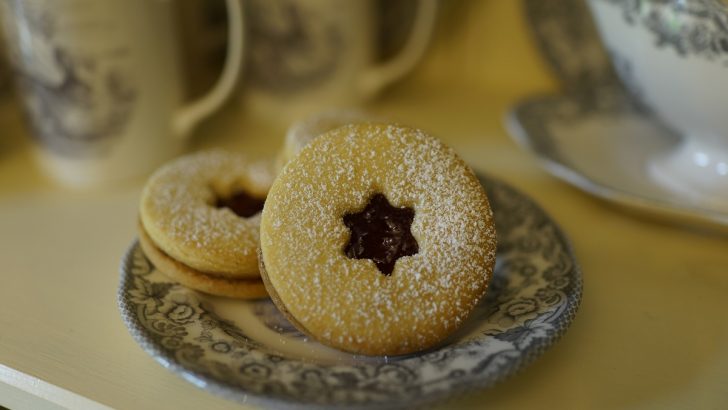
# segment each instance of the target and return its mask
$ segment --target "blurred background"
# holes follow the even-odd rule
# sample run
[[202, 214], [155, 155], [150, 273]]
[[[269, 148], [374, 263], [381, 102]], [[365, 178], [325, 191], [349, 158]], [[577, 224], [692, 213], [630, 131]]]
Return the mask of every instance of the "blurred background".
[[[394, 110], [387, 107], [405, 96], [426, 101], [434, 110], [439, 103], [446, 110], [448, 98], [472, 98], [473, 106], [464, 109], [478, 110], [477, 104], [500, 105], [500, 110], [482, 109], [493, 114], [483, 120], [483, 132], [502, 135], [501, 116], [510, 104], [527, 94], [546, 92], [556, 89], [557, 84], [548, 66], [537, 53], [533, 35], [529, 29], [523, 2], [441, 0], [437, 5], [437, 15], [421, 54], [382, 86], [358, 96], [345, 95], [326, 106], [357, 107], [385, 115], [407, 109], [400, 105]], [[267, 44], [276, 53], [275, 37], [260, 32], [280, 30], [291, 47], [298, 47], [295, 38], [305, 32], [285, 8], [297, 2], [280, 0], [276, 2], [244, 2], [244, 56], [233, 91], [195, 127], [188, 142], [168, 153], [166, 157], [210, 146], [234, 146], [245, 139], [246, 150], [273, 151], [276, 144], [262, 143], [276, 137], [281, 140], [291, 121], [301, 115], [276, 115], [270, 103], [261, 110], [252, 109], [246, 98], [262, 87], [261, 73], [266, 74], [270, 69], [256, 69], [256, 61], [271, 60], [264, 46], [253, 47], [250, 43]], [[229, 54], [229, 19], [225, 0], [178, 0], [165, 7], [172, 20], [174, 53], [157, 56], [156, 61], [165, 56], [180, 62], [169, 70], [179, 70], [180, 91], [162, 87], [157, 94], [183, 94], [174, 106], [199, 99], [211, 90], [220, 77]], [[81, 161], [69, 160], [48, 149], [48, 138], [35, 138], [40, 144], [28, 143], [47, 120], [30, 114], [22, 126], [17, 120], [22, 114], [18, 107], [26, 90], [10, 87], [13, 70], [7, 65], [7, 54], [0, 69], [0, 91], [3, 101], [0, 116], [8, 131], [0, 143], [0, 159], [20, 150], [21, 154], [11, 160], [27, 162], [19, 170], [31, 176], [36, 174], [38, 166], [27, 167], [29, 161], [39, 165], [53, 179]], [[376, 65], [396, 58], [407, 42], [417, 13], [418, 0], [374, 0], [365, 2], [372, 15], [367, 21], [372, 51], [372, 56], [343, 56], [349, 60], [369, 58], [363, 65]], [[23, 1], [5, 2], [5, 25], [23, 26], [19, 14]], [[11, 42], [3, 50], [29, 47], [8, 34], [5, 26], [6, 37]], [[165, 156], [148, 160], [154, 166], [140, 166], [142, 176], [164, 161]], [[18, 179], [3, 171], [0, 181], [3, 185], [18, 184]], [[261, 27], [263, 19], [255, 16], [257, 6], [261, 15], [278, 16]], [[300, 101], [326, 100], [315, 94], [305, 94]], [[332, 86], [343, 90], [350, 84], [338, 79]], [[76, 44], [78, 35], [74, 34], [66, 41], [72, 50]], [[395, 114], [393, 119], [414, 122], [405, 114]], [[142, 149], [136, 147], [116, 151], [153, 151], [159, 148]], [[295, 61], [290, 66], [303, 71], [308, 68]], [[49, 183], [48, 177], [33, 178], [45, 186]], [[84, 163], [81, 172], [99, 167]], [[61, 178], [61, 185], [76, 186], [73, 174], [69, 185]], [[143, 106], [144, 99], [137, 89], [137, 103]], [[85, 26], [59, 23], [59, 28]], [[138, 42], [128, 47], [132, 52], [141, 46]], [[163, 25], [158, 23], [158, 31], [163, 38]], [[140, 127], [159, 131], [151, 125]], [[273, 108], [281, 101], [273, 99]], [[39, 159], [36, 150], [45, 153]], [[164, 104], [155, 102], [148, 105], [159, 106]], [[50, 169], [42, 164], [54, 163]], [[44, 4], [30, 0], [28, 4]], [[274, 10], [265, 10], [261, 3]], [[314, 49], [320, 56], [326, 53]], [[73, 5], [74, 0], [64, 0]]]
[[[421, 63], [413, 69], [411, 76], [423, 79], [405, 79], [412, 82], [423, 81], [455, 87], [476, 87], [483, 90], [513, 89], [515, 94], [554, 90], [555, 82], [548, 68], [535, 51], [535, 39], [530, 31], [522, 2], [455, 0], [441, 0], [437, 25], [429, 48]], [[184, 39], [184, 56], [187, 69], [188, 95], [192, 97], [201, 95], [213, 84], [222, 67], [225, 58], [227, 38], [227, 21], [224, 0], [179, 0], [179, 16], [182, 35]], [[416, 0], [374, 0], [382, 17], [376, 20], [380, 26], [376, 29], [378, 48], [377, 58], [382, 60], [392, 56], [402, 47], [410, 29]], [[545, 8], [584, 7], [580, 3], [569, 0], [562, 7], [547, 3]], [[510, 75], [515, 70], [519, 71], [517, 75]], [[241, 81], [242, 88], [245, 83], [244, 77]]]

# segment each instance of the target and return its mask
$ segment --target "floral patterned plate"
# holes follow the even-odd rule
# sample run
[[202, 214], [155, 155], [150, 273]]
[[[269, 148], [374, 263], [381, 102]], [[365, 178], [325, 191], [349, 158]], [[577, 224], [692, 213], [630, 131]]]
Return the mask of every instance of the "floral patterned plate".
[[161, 364], [197, 386], [232, 400], [282, 407], [348, 407], [363, 408], [414, 407], [442, 400], [460, 393], [488, 387], [517, 371], [537, 358], [563, 334], [572, 320], [581, 301], [582, 277], [570, 245], [555, 223], [531, 200], [503, 183], [483, 177], [494, 212], [499, 241], [495, 273], [486, 296], [464, 327], [443, 346], [420, 354], [394, 357], [361, 357], [333, 350], [308, 339], [288, 323], [269, 300], [247, 302], [204, 295], [173, 283], [155, 269], [135, 242], [123, 258], [118, 301], [123, 320], [136, 341]]

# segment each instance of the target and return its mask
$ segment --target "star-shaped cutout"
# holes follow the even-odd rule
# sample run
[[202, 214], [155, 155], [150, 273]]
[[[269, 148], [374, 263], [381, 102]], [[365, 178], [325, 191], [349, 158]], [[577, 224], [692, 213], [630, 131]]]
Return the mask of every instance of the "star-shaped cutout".
[[384, 195], [378, 193], [372, 197], [367, 205], [362, 211], [344, 215], [343, 219], [344, 223], [351, 231], [350, 239], [344, 250], [347, 256], [354, 259], [371, 259], [383, 275], [391, 275], [398, 258], [416, 254], [419, 248], [416, 240], [412, 235], [410, 229], [414, 216], [414, 209], [405, 207], [401, 208], [393, 207]]

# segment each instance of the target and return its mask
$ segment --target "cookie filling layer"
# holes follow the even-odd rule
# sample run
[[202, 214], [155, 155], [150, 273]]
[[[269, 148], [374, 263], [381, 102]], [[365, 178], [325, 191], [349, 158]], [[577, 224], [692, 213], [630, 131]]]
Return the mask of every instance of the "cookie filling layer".
[[253, 216], [262, 210], [264, 205], [264, 200], [253, 197], [243, 191], [239, 191], [227, 198], [218, 198], [216, 204], [216, 208], [228, 208], [233, 211], [237, 215], [246, 218]]
[[410, 229], [415, 213], [413, 209], [406, 207], [400, 208], [392, 206], [383, 194], [375, 194], [361, 212], [345, 214], [342, 221], [351, 231], [350, 239], [343, 252], [350, 258], [357, 259], [371, 259], [382, 274], [390, 276], [397, 261], [400, 257], [413, 255], [417, 253], [419, 249], [417, 241], [412, 235]]

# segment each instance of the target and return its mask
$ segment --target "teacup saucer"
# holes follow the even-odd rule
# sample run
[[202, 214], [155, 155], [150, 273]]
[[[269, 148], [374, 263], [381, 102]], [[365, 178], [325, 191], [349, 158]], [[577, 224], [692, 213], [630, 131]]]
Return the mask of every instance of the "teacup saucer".
[[617, 88], [606, 87], [598, 98], [585, 101], [573, 96], [555, 95], [532, 98], [517, 105], [509, 114], [506, 120], [508, 130], [516, 141], [536, 155], [547, 170], [555, 176], [587, 192], [607, 200], [639, 210], [666, 217], [672, 221], [728, 229], [728, 213], [701, 201], [678, 196], [657, 182], [649, 172], [649, 166], [663, 154], [675, 149], [680, 140], [677, 136], [634, 104]]

